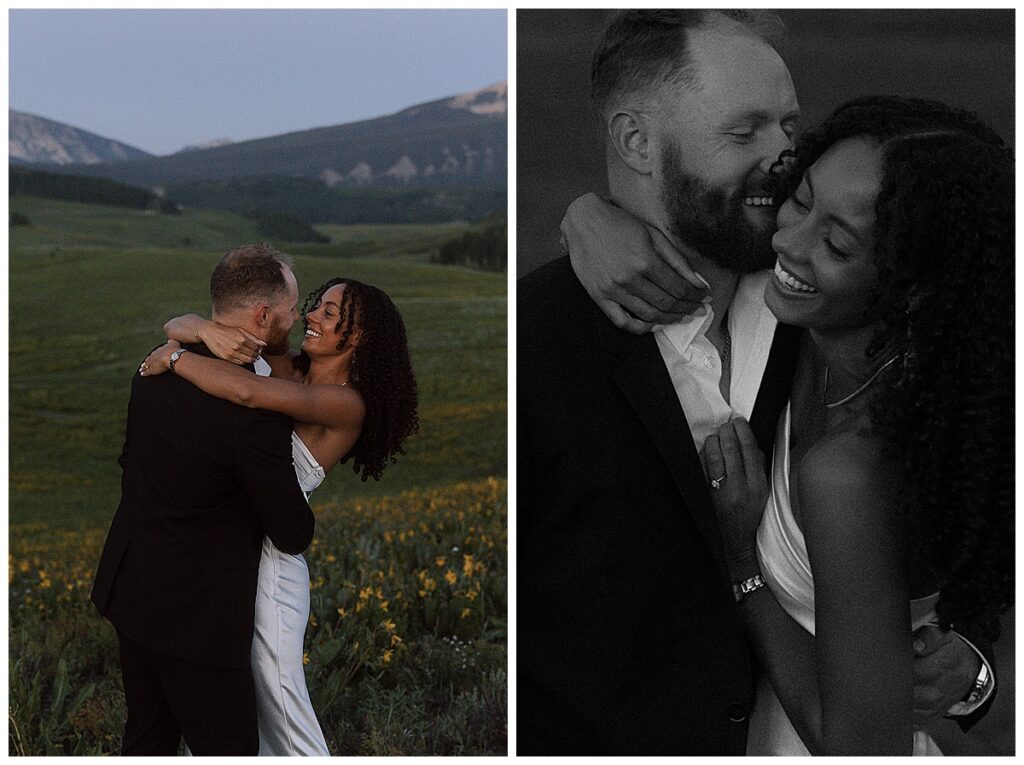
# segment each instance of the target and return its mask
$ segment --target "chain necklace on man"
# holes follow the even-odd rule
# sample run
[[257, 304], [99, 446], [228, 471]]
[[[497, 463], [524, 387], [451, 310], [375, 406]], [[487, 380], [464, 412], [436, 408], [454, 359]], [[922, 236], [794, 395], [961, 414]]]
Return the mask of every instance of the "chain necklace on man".
[[722, 321], [722, 348], [720, 353], [721, 369], [721, 375], [719, 385], [721, 394], [727, 403], [730, 399], [730, 391], [731, 385], [729, 381], [731, 377], [731, 359], [732, 343], [731, 334], [728, 327], [728, 313], [727, 311]]
[[723, 321], [722, 329], [724, 337], [723, 348], [721, 355], [721, 359], [723, 372], [729, 364], [731, 357], [732, 343], [731, 338], [731, 334], [728, 328], [727, 316]]

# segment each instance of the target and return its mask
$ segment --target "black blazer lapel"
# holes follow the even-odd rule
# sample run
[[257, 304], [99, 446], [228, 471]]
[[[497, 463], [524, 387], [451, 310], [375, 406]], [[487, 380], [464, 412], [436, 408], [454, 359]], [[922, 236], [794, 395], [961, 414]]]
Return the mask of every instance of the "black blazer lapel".
[[679, 491], [682, 500], [723, 571], [726, 571], [724, 551], [699, 456], [693, 445], [692, 435], [653, 335], [648, 334], [621, 345], [620, 365], [611, 371], [612, 379], [625, 396], [655, 443]]
[[766, 456], [766, 468], [770, 470], [778, 419], [789, 398], [798, 355], [801, 333], [800, 328], [789, 325], [779, 324], [776, 329], [769, 357], [751, 416], [750, 424], [760, 449]]

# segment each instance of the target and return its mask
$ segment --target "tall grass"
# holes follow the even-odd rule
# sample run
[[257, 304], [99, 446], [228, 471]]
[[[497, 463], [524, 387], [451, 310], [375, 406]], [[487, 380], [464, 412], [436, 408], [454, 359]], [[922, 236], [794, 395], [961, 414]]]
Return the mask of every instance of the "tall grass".
[[[363, 227], [331, 231], [335, 244], [307, 245], [293, 253], [302, 295], [335, 274], [376, 284], [391, 294], [405, 318], [420, 394], [421, 432], [408, 443], [408, 455], [387, 469], [381, 482], [362, 483], [345, 465], [335, 468], [313, 496], [319, 531], [308, 555], [312, 577], [312, 612], [307, 641], [309, 691], [333, 754], [492, 754], [505, 752], [506, 472], [505, 277], [428, 263], [451, 227]], [[174, 217], [181, 226], [130, 212], [20, 198], [16, 202], [33, 225], [12, 227], [10, 255], [10, 652], [10, 753], [15, 754], [106, 754], [118, 752], [124, 712], [115, 634], [88, 601], [95, 565], [119, 495], [120, 473], [115, 460], [121, 448], [129, 382], [141, 358], [161, 340], [160, 326], [168, 317], [185, 312], [207, 313], [207, 283], [213, 265], [228, 246], [258, 239], [238, 216], [193, 211]], [[180, 246], [185, 235], [202, 245]]]

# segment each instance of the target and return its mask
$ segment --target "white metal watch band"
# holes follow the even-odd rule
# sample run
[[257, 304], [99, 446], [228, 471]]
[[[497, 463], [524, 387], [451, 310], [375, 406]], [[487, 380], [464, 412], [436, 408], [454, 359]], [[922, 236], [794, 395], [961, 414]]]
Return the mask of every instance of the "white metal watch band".
[[735, 598], [737, 602], [741, 602], [746, 596], [760, 588], [766, 586], [766, 582], [760, 572], [755, 575], [747, 578], [741, 581], [732, 583]]

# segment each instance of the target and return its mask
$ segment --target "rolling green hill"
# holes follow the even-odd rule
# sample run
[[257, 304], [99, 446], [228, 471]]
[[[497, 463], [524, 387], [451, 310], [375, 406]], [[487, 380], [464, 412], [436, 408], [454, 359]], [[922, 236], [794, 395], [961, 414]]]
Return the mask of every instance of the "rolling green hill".
[[[38, 522], [70, 528], [101, 526], [109, 521], [119, 494], [119, 455], [130, 379], [142, 358], [161, 338], [160, 326], [168, 317], [186, 312], [208, 313], [208, 275], [225, 248], [259, 238], [248, 220], [231, 214], [190, 211], [176, 217], [46, 200], [17, 198], [10, 205], [33, 222], [10, 229], [10, 522]], [[506, 473], [506, 276], [428, 262], [443, 242], [462, 231], [458, 226], [323, 227], [336, 241], [323, 245], [306, 244], [283, 250], [293, 253], [302, 296], [333, 275], [350, 276], [385, 288], [404, 314], [419, 382], [421, 433], [411, 441], [408, 456], [387, 469], [382, 483], [361, 484], [346, 465], [334, 470], [318, 493], [321, 499], [382, 495]], [[296, 342], [302, 329], [297, 323], [292, 338]]]

